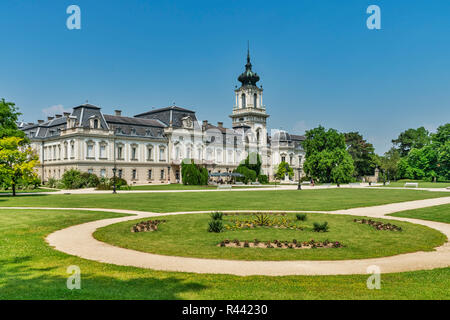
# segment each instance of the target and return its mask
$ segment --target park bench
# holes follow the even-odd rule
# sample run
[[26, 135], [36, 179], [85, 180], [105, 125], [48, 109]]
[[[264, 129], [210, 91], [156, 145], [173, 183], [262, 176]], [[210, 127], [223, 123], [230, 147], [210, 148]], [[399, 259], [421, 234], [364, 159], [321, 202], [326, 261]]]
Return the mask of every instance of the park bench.
[[235, 185], [244, 185], [244, 183], [242, 182], [236, 182]]
[[231, 189], [232, 187], [232, 185], [226, 184], [220, 184], [222, 185], [218, 185], [217, 189]]
[[310, 185], [312, 184], [308, 181], [305, 181], [300, 184], [302, 185]]
[[416, 188], [418, 187], [418, 183], [416, 182], [406, 182], [404, 185], [404, 187], [416, 187]]
[[329, 187], [332, 185], [330, 183], [326, 183], [321, 185], [324, 187]]
[[251, 182], [251, 185], [261, 185], [260, 182]]

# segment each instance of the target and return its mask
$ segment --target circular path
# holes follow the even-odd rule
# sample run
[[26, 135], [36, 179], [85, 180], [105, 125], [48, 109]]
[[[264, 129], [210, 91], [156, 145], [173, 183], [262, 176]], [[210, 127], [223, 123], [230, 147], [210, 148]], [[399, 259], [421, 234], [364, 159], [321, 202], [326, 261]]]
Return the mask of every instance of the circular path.
[[[113, 209], [89, 208], [70, 208], [12, 207], [0, 209], [26, 209], [96, 211], [130, 214], [130, 216], [95, 221], [69, 227], [55, 232], [47, 236], [46, 240], [49, 245], [62, 252], [90, 260], [118, 265], [138, 267], [166, 271], [223, 274], [229, 274], [242, 276], [255, 275], [277, 276], [290, 275], [333, 275], [366, 274], [368, 266], [377, 265], [382, 273], [402, 272], [446, 267], [450, 266], [450, 243], [447, 242], [429, 252], [415, 252], [380, 258], [328, 261], [249, 261], [195, 258], [170, 256], [148, 253], [118, 247], [96, 240], [92, 234], [99, 228], [120, 222], [142, 218], [181, 214], [204, 213], [209, 211], [158, 213]], [[388, 214], [401, 211], [445, 204], [450, 204], [450, 197], [439, 198], [404, 202], [370, 207], [354, 208], [345, 210], [329, 211], [297, 211], [301, 212], [316, 212], [320, 213], [354, 215], [405, 221], [430, 227], [442, 232], [450, 240], [450, 224], [416, 219], [385, 216]], [[262, 212], [295, 212], [293, 211], [271, 211], [266, 210]], [[241, 210], [223, 211], [224, 212], [245, 212]], [[248, 210], [247, 212], [258, 212], [255, 210]]]

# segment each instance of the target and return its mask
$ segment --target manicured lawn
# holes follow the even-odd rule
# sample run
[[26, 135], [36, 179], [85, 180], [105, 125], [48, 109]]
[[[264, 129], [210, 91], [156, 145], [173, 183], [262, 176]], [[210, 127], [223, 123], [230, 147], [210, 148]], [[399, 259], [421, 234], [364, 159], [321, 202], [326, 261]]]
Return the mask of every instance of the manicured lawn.
[[[118, 214], [68, 211], [22, 210], [0, 210], [0, 299], [233, 299], [399, 299], [450, 299], [450, 268], [405, 273], [385, 274], [381, 276], [381, 290], [369, 290], [366, 286], [367, 275], [343, 276], [302, 276], [268, 277], [260, 276], [242, 277], [223, 275], [160, 272], [143, 269], [117, 266], [90, 261], [67, 255], [52, 249], [44, 241], [45, 235], [68, 226], [98, 219], [117, 217]], [[66, 289], [67, 267], [77, 265], [81, 270], [81, 290], [70, 290]]]
[[[219, 188], [216, 186], [211, 185], [203, 186], [192, 185], [174, 184], [168, 184], [154, 185], [148, 184], [150, 185], [144, 185], [130, 186], [130, 190], [214, 190]], [[249, 185], [246, 185], [242, 186], [233, 186], [232, 189], [247, 188], [257, 188], [274, 187], [273, 185], [255, 186]]]
[[[247, 260], [333, 260], [371, 258], [395, 255], [402, 253], [420, 251], [429, 251], [445, 242], [446, 238], [443, 234], [430, 228], [405, 222], [390, 221], [382, 219], [373, 219], [386, 223], [390, 222], [402, 228], [402, 231], [376, 230], [371, 226], [352, 222], [355, 217], [349, 216], [322, 214], [307, 214], [307, 221], [301, 222], [296, 222], [295, 214], [291, 213], [284, 216], [270, 216], [279, 221], [284, 218], [303, 228], [303, 230], [296, 230], [267, 227], [257, 227], [252, 229], [225, 230], [221, 233], [207, 232], [207, 226], [211, 219], [209, 214], [195, 214], [158, 217], [167, 221], [158, 226], [158, 231], [133, 233], [129, 230], [136, 223], [142, 220], [130, 221], [112, 225], [99, 229], [94, 235], [98, 240], [110, 243], [118, 246], [146, 252], [177, 256]], [[341, 248], [295, 249], [283, 249], [218, 247], [217, 244], [226, 239], [252, 242], [256, 239], [264, 242], [276, 240], [283, 241], [290, 241], [295, 240], [302, 242], [311, 240], [320, 241], [328, 240], [340, 242], [345, 246]], [[313, 222], [327, 221], [330, 227], [328, 232], [313, 232]], [[253, 216], [224, 216], [223, 224], [231, 226], [236, 217], [240, 220], [251, 220]]]
[[[419, 188], [445, 188], [450, 186], [450, 182], [432, 182], [417, 180], [399, 180], [397, 181], [391, 181], [389, 185], [383, 186], [386, 187], [394, 187], [392, 188], [404, 187], [405, 183], [408, 182], [417, 182]], [[378, 187], [380, 186], [375, 186]]]
[[445, 205], [435, 206], [434, 207], [398, 212], [390, 215], [401, 217], [414, 218], [442, 222], [446, 223], [450, 223], [450, 203]]
[[357, 189], [343, 188], [338, 189], [304, 190], [300, 191], [294, 190], [265, 191], [207, 192], [157, 193], [114, 194], [78, 194], [66, 195], [62, 194], [52, 195], [26, 195], [14, 197], [0, 197], [0, 206], [88, 207], [95, 208], [115, 208], [158, 212], [213, 210], [249, 210], [253, 209], [268, 210], [334, 210], [377, 205], [414, 200], [450, 196], [447, 192], [436, 192], [395, 189], [381, 189], [373, 188]]
[[[16, 190], [16, 193], [30, 193], [47, 192], [54, 192], [59, 190], [51, 189], [41, 188], [37, 188], [35, 189], [30, 189], [20, 190]], [[0, 194], [9, 193], [13, 194], [12, 193], [12, 190], [6, 190], [0, 189]]]

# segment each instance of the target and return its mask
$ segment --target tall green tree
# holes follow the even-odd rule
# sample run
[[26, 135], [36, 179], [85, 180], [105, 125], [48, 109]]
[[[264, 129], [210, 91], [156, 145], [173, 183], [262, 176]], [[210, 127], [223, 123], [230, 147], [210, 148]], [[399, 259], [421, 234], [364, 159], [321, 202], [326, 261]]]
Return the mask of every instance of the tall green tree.
[[398, 169], [398, 164], [401, 158], [400, 156], [400, 152], [396, 149], [395, 148], [391, 148], [390, 150], [386, 152], [383, 156], [380, 157], [380, 166], [382, 170], [386, 176], [387, 180], [393, 179], [394, 180], [398, 179], [399, 170]]
[[347, 146], [347, 150], [351, 156], [353, 160], [355, 168], [355, 176], [360, 176], [373, 175], [376, 167], [380, 164], [374, 148], [372, 144], [363, 139], [363, 136], [357, 132], [344, 133], [345, 137], [345, 142]]
[[5, 99], [0, 99], [0, 139], [6, 137], [18, 137], [23, 139], [21, 143], [26, 143], [27, 141], [25, 134], [22, 130], [18, 129], [17, 125], [18, 117], [22, 114], [18, 110], [14, 103], [10, 102], [6, 102]]
[[282, 161], [278, 166], [276, 173], [276, 178], [282, 180], [286, 175], [287, 173], [289, 176], [289, 178], [292, 178], [294, 176], [294, 172], [292, 167], [290, 167], [288, 163], [284, 161]]
[[407, 155], [398, 162], [399, 174], [402, 178], [417, 179], [423, 179], [432, 181], [441, 180], [450, 180], [450, 123], [448, 123], [439, 127], [436, 133], [430, 135], [430, 140], [431, 142], [421, 147], [412, 148]]
[[339, 184], [349, 182], [353, 180], [354, 167], [353, 160], [347, 149], [345, 141], [345, 136], [336, 130], [331, 128], [326, 131], [324, 127], [320, 126], [306, 132], [306, 138], [303, 144], [306, 153], [304, 167], [305, 173], [309, 176], [321, 182], [333, 182]]
[[35, 171], [35, 167], [38, 162], [38, 155], [32, 150], [30, 146], [23, 145], [23, 139], [18, 137], [6, 137], [0, 140], [0, 179], [4, 185], [12, 188], [13, 196], [16, 196], [16, 186], [20, 183], [34, 182], [37, 178], [37, 175]]
[[400, 134], [397, 139], [393, 139], [392, 142], [397, 149], [399, 150], [401, 157], [406, 157], [410, 151], [414, 148], [419, 149], [427, 145], [430, 141], [430, 134], [424, 127], [420, 127], [416, 129], [409, 129], [401, 133]]
[[262, 163], [261, 156], [257, 153], [255, 152], [251, 152], [247, 157], [241, 164], [248, 168], [249, 169], [255, 171], [256, 175], [258, 175], [261, 173], [261, 169]]

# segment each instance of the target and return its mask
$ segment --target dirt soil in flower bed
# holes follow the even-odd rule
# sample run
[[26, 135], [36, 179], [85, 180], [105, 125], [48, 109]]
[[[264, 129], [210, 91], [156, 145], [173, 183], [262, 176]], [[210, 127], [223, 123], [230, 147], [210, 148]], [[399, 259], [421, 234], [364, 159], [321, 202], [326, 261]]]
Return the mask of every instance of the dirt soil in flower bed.
[[308, 242], [289, 242], [287, 241], [261, 242], [235, 241], [226, 240], [216, 245], [219, 247], [245, 248], [267, 248], [290, 249], [305, 249], [328, 248], [338, 248], [343, 246], [340, 242], [332, 241], [316, 242], [312, 240]]

